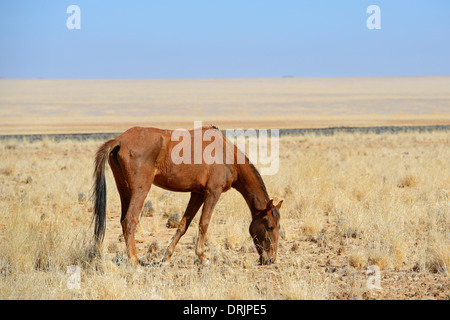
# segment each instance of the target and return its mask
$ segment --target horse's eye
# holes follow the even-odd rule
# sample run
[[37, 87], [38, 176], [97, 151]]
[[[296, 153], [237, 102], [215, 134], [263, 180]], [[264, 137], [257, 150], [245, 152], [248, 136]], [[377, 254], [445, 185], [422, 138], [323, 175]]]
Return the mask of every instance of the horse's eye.
[[274, 228], [272, 227], [267, 227], [268, 232], [269, 231], [273, 231]]

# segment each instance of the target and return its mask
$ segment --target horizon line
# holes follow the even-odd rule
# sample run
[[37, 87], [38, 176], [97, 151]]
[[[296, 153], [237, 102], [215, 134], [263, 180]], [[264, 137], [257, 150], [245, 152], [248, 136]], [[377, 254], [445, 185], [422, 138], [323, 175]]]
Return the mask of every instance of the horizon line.
[[72, 77], [74, 78], [66, 77], [4, 77], [0, 76], [0, 80], [214, 80], [257, 79], [312, 79], [355, 78], [410, 78], [450, 77], [450, 74], [446, 75], [387, 75], [365, 76], [296, 76], [290, 75], [273, 77], [267, 76], [269, 77], [169, 77], [165, 78], [159, 77], [107, 77], [103, 78], [99, 77]]

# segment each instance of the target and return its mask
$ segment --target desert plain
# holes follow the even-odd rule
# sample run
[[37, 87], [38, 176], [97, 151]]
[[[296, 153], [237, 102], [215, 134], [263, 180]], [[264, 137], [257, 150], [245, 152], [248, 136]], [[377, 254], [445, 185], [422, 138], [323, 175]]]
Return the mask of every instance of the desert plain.
[[[256, 79], [86, 80], [18, 79], [0, 79], [0, 278], [0, 299], [443, 299], [450, 299], [450, 165], [450, 77], [410, 77], [406, 78]], [[313, 132], [281, 136], [279, 142], [279, 169], [276, 175], [263, 176], [269, 195], [277, 201], [284, 200], [281, 212], [281, 231], [276, 264], [259, 266], [258, 257], [248, 230], [251, 219], [249, 210], [238, 192], [231, 190], [223, 195], [216, 208], [207, 235], [206, 253], [211, 265], [196, 265], [194, 248], [198, 229], [198, 215], [167, 264], [158, 264], [175, 231], [168, 223], [170, 217], [183, 214], [189, 195], [169, 192], [153, 186], [147, 198], [153, 210], [142, 212], [136, 239], [139, 258], [149, 266], [136, 268], [127, 263], [120, 222], [120, 201], [111, 171], [107, 169], [107, 229], [101, 256], [90, 260], [92, 202], [90, 198], [94, 153], [103, 141], [94, 137], [85, 141], [70, 138], [59, 140], [44, 135], [64, 133], [119, 133], [135, 125], [171, 128], [191, 128], [195, 119], [221, 128], [307, 128], [405, 126], [412, 127], [408, 132], [340, 132], [324, 135]], [[74, 288], [70, 271], [72, 267], [78, 268], [79, 282]], [[417, 126], [440, 126], [440, 130], [418, 131]], [[40, 134], [41, 139], [27, 140], [29, 134]]]

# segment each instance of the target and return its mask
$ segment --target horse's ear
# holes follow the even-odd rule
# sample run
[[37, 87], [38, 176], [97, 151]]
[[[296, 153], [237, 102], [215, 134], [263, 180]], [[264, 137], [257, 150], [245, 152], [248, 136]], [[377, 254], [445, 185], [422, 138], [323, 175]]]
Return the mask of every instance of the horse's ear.
[[272, 210], [273, 206], [273, 199], [272, 199], [270, 200], [269, 200], [266, 206], [266, 209], [264, 210], [268, 211]]
[[277, 209], [279, 210], [280, 209], [283, 202], [283, 200], [279, 201], [279, 202], [276, 206]]

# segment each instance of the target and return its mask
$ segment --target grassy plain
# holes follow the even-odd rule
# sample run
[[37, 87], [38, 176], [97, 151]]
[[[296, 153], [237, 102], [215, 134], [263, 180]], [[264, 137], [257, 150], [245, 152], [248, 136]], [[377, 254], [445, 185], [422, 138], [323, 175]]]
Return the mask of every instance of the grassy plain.
[[[338, 133], [332, 136], [285, 136], [280, 139], [280, 169], [277, 175], [264, 177], [269, 194], [277, 200], [284, 199], [281, 222], [284, 235], [280, 240], [277, 264], [258, 267], [256, 254], [248, 230], [250, 214], [244, 201], [238, 193], [232, 190], [223, 195], [216, 209], [209, 229], [206, 254], [212, 263], [208, 268], [195, 265], [194, 245], [198, 226], [198, 216], [180, 242], [169, 264], [137, 270], [127, 265], [119, 220], [120, 203], [111, 172], [107, 171], [108, 200], [107, 229], [102, 258], [92, 263], [86, 257], [92, 233], [90, 224], [92, 204], [89, 200], [93, 159], [99, 141], [80, 142], [69, 140], [58, 142], [48, 139], [31, 143], [12, 140], [0, 141], [0, 299], [285, 299], [449, 299], [450, 231], [449, 217], [450, 209], [450, 139], [448, 132], [387, 134]], [[154, 208], [153, 216], [142, 217], [137, 237], [138, 256], [145, 262], [158, 262], [175, 229], [166, 228], [167, 217], [176, 212], [182, 214], [188, 200], [188, 194], [168, 192], [153, 186], [148, 197]], [[81, 267], [81, 289], [69, 289], [67, 269], [71, 264]], [[380, 268], [380, 289], [369, 289], [367, 268], [373, 264]], [[88, 196], [79, 198], [81, 192]]]
[[[249, 235], [250, 213], [242, 197], [232, 189], [221, 197], [209, 228], [206, 254], [211, 262], [209, 268], [195, 265], [194, 245], [198, 226], [198, 216], [179, 244], [169, 265], [135, 269], [126, 263], [119, 219], [120, 201], [111, 172], [107, 170], [108, 204], [106, 237], [101, 258], [89, 262], [88, 251], [92, 235], [90, 191], [94, 154], [101, 141], [50, 140], [31, 142], [11, 139], [0, 141], [0, 299], [380, 299], [450, 299], [449, 267], [450, 263], [450, 137], [448, 131], [419, 133], [337, 133], [331, 136], [304, 135], [280, 137], [280, 169], [277, 175], [263, 177], [270, 195], [277, 200], [284, 199], [281, 222], [283, 235], [280, 240], [277, 264], [258, 267], [256, 253]], [[280, 79], [128, 80], [96, 80], [0, 79], [0, 134], [120, 132], [136, 125], [176, 128], [191, 128], [195, 119], [222, 128], [312, 128], [337, 126], [450, 125], [450, 77], [409, 78]], [[153, 216], [142, 216], [137, 235], [138, 256], [145, 262], [158, 262], [175, 231], [165, 226], [169, 215], [183, 212], [188, 200], [188, 194], [167, 192], [153, 186], [148, 197], [154, 208]], [[72, 265], [80, 267], [81, 289], [70, 289], [67, 268]], [[380, 289], [371, 289], [368, 268], [374, 265], [380, 267]]]

